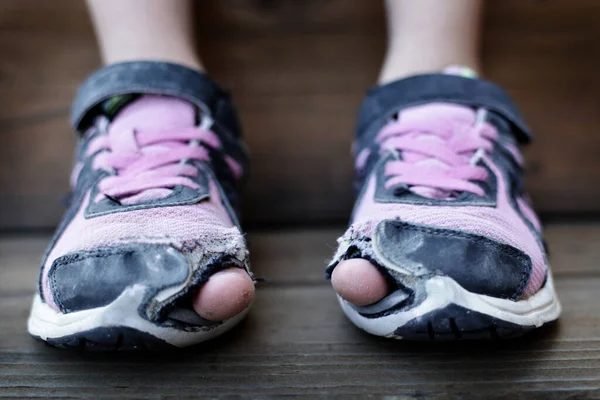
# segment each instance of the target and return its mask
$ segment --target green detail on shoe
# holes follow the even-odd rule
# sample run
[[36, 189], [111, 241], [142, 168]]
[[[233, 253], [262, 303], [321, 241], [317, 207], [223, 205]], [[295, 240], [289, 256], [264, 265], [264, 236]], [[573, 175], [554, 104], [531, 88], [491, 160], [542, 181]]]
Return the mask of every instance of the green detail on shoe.
[[110, 119], [114, 118], [124, 107], [137, 99], [142, 95], [138, 94], [124, 94], [120, 95], [114, 96], [104, 101], [101, 105], [102, 113]]
[[465, 67], [463, 67], [461, 72], [461, 76], [465, 78], [469, 78], [474, 79], [478, 77], [477, 73], [473, 70], [469, 68]]

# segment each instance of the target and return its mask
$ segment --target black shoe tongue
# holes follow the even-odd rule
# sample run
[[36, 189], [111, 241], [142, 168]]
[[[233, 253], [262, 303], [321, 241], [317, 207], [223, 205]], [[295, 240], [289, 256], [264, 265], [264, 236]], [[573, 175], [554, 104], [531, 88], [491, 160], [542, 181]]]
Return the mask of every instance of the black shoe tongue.
[[101, 103], [100, 107], [102, 114], [112, 121], [114, 117], [116, 117], [121, 110], [125, 107], [138, 99], [143, 95], [140, 94], [133, 93], [129, 94], [125, 94], [113, 96]]

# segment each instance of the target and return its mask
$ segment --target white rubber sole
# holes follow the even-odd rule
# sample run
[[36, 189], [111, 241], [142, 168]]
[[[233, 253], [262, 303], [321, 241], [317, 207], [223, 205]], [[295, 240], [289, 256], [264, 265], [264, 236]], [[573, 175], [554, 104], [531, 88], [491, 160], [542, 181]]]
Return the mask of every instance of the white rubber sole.
[[[496, 327], [508, 326], [507, 332], [514, 332], [515, 327], [522, 327], [522, 333], [557, 319], [562, 311], [554, 286], [550, 272], [547, 281], [543, 288], [530, 298], [516, 302], [473, 293], [466, 290], [451, 278], [444, 276], [435, 276], [425, 282], [426, 297], [419, 305], [404, 311], [400, 310], [385, 316], [370, 318], [362, 315], [349, 303], [338, 296], [342, 309], [352, 322], [365, 331], [375, 335], [400, 339], [431, 339], [442, 336], [447, 339], [464, 338], [484, 339], [489, 337], [487, 329], [491, 327], [496, 335]], [[457, 319], [451, 313], [463, 309]], [[472, 333], [483, 332], [479, 334], [468, 336]], [[436, 331], [440, 327], [444, 332]]]
[[100, 328], [126, 328], [146, 334], [175, 347], [184, 347], [200, 343], [220, 335], [234, 326], [242, 320], [249, 311], [250, 306], [241, 313], [218, 325], [186, 331], [173, 328], [156, 325], [140, 316], [137, 309], [142, 301], [146, 288], [140, 285], [135, 285], [128, 288], [115, 300], [107, 306], [65, 314], [56, 311], [42, 301], [39, 295], [35, 295], [30, 315], [28, 321], [28, 330], [31, 335], [51, 343], [56, 342], [63, 338], [81, 337], [85, 339], [86, 332], [90, 332]]

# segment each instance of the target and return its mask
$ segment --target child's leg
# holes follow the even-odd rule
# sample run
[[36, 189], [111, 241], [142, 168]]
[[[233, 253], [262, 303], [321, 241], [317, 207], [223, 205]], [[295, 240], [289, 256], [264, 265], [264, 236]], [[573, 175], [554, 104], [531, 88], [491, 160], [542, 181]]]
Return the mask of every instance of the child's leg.
[[327, 270], [345, 313], [359, 327], [379, 336], [424, 340], [515, 337], [559, 317], [560, 307], [549, 270], [539, 222], [529, 202], [522, 183], [522, 159], [518, 144], [529, 142], [531, 136], [518, 111], [508, 95], [497, 85], [477, 77], [480, 61], [477, 53], [481, 4], [480, 0], [388, 0], [387, 5], [390, 33], [388, 52], [378, 85], [369, 91], [359, 113], [355, 144], [356, 185], [360, 188], [349, 228], [338, 241], [339, 247]]
[[248, 158], [241, 143], [239, 122], [228, 93], [203, 72], [202, 62], [195, 51], [190, 0], [88, 0], [89, 6], [106, 66], [90, 76], [80, 88], [73, 106], [72, 121], [81, 138], [72, 178], [73, 200], [45, 258], [40, 281], [40, 295], [32, 310], [29, 327], [31, 333], [59, 346], [77, 344], [101, 349], [136, 348], [138, 341], [184, 346], [214, 337], [235, 324], [246, 312], [254, 295], [254, 284], [250, 274], [247, 248], [238, 224], [239, 197], [238, 184], [245, 174]]
[[[480, 18], [482, 5], [482, 0], [418, 0], [387, 0], [386, 5], [388, 24], [388, 49], [379, 79], [381, 85], [416, 74], [437, 73], [449, 65], [464, 65], [478, 72], [481, 67], [478, 51]], [[383, 298], [388, 292], [386, 281], [372, 264], [362, 259], [354, 259], [341, 263], [336, 267], [332, 276], [332, 283], [336, 291], [346, 299], [358, 305], [371, 304]]]
[[87, 0], [89, 9], [93, 20], [104, 63], [108, 65], [121, 62], [147, 60], [162, 61], [180, 64], [198, 70], [204, 69], [198, 56], [193, 35], [192, 4], [190, 0]]
[[480, 37], [480, 20], [482, 0], [418, 0], [387, 0], [386, 5], [388, 24], [388, 47], [384, 63], [379, 78], [379, 83], [383, 84], [412, 75], [438, 72], [449, 65], [464, 65], [479, 73], [481, 63], [479, 51]]

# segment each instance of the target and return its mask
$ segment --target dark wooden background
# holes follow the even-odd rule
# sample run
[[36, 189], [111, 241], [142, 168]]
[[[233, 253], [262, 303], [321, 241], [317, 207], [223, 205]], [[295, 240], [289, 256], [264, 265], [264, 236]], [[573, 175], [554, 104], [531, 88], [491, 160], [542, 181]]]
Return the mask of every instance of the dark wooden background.
[[366, 88], [374, 82], [385, 47], [385, 25], [380, 1], [361, 0], [199, 0], [197, 5], [199, 48], [211, 73], [234, 89], [253, 157], [252, 176], [246, 192], [245, 218], [249, 226], [272, 225], [278, 229], [249, 230], [249, 240], [254, 272], [267, 281], [259, 286], [253, 311], [240, 327], [209, 344], [169, 355], [89, 357], [48, 348], [30, 338], [25, 328], [41, 255], [62, 210], [59, 198], [66, 192], [74, 137], [67, 123], [72, 94], [83, 78], [100, 65], [96, 46], [82, 0], [0, 0], [0, 398], [174, 399], [195, 398], [263, 398], [426, 399], [600, 399], [600, 316], [598, 297], [600, 286], [600, 223], [590, 216], [600, 216], [600, 106], [600, 0], [488, 0], [483, 49], [486, 75], [502, 84], [515, 96], [539, 139], [527, 152], [529, 164], [528, 183], [538, 208], [546, 214], [580, 214], [590, 221], [563, 218], [549, 222], [545, 234], [552, 252], [551, 262], [564, 311], [560, 321], [521, 340], [503, 343], [443, 345], [394, 342], [369, 336], [354, 328], [341, 312], [328, 282], [323, 279], [323, 270], [352, 205], [350, 145], [356, 111]]
[[[197, 3], [199, 48], [211, 74], [234, 90], [253, 157], [252, 177], [245, 193], [245, 219], [250, 225], [343, 222], [347, 217], [352, 203], [350, 146], [356, 110], [365, 91], [375, 80], [385, 47], [385, 30], [382, 6], [379, 1], [350, 0], [204, 0]], [[597, 131], [600, 121], [600, 0], [505, 0], [488, 2], [484, 35], [485, 75], [505, 86], [515, 97], [539, 139], [527, 153], [529, 163], [528, 184], [538, 209], [545, 213], [600, 212], [600, 136]], [[0, 230], [18, 230], [53, 227], [63, 210], [59, 198], [66, 193], [74, 137], [67, 123], [71, 98], [80, 81], [100, 64], [91, 27], [82, 0], [0, 0]]]

